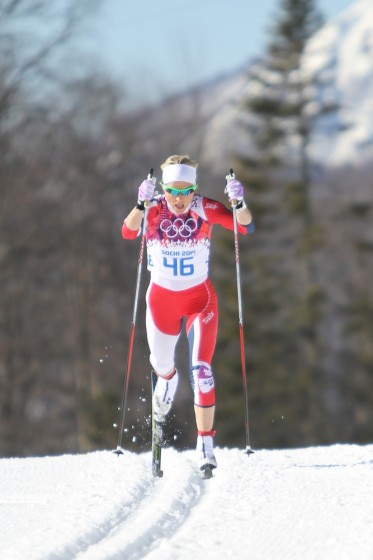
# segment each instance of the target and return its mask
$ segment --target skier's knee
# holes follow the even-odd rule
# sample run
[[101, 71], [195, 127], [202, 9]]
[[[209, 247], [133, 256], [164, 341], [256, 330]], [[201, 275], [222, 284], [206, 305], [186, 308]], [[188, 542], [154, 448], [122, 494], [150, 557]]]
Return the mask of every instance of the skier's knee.
[[168, 376], [172, 377], [173, 372], [175, 371], [174, 362], [172, 358], [168, 358], [163, 355], [157, 356], [151, 353], [150, 358], [150, 363], [154, 370], [159, 376], [167, 378]]
[[202, 365], [198, 365], [192, 368], [192, 385], [194, 393], [194, 402], [197, 406], [208, 407], [215, 405], [215, 383], [213, 374], [211, 370], [208, 366]]

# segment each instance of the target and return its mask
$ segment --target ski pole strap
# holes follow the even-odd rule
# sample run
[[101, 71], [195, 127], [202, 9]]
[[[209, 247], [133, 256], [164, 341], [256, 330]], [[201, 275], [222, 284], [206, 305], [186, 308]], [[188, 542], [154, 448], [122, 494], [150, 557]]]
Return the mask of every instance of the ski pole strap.
[[243, 200], [239, 200], [235, 206], [236, 211], [239, 212], [247, 208], [245, 201], [242, 199]]

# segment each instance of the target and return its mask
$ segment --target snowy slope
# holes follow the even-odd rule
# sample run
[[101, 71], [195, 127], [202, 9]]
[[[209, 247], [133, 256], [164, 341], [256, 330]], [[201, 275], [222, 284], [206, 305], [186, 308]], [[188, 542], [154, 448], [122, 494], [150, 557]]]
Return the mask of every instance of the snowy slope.
[[195, 469], [193, 451], [164, 450], [164, 479], [154, 479], [151, 474], [150, 453], [135, 454], [128, 452], [119, 457], [110, 451], [70, 456], [0, 460], [0, 557], [6, 560], [135, 559], [141, 558], [169, 560], [197, 558], [216, 560], [231, 558], [249, 558], [253, 560], [312, 560], [367, 560], [373, 558], [373, 446], [337, 445], [328, 447], [288, 450], [258, 450], [249, 457], [237, 449], [217, 449], [219, 466], [212, 480], [202, 481]]
[[[305, 77], [318, 80], [319, 84], [310, 97], [310, 109], [332, 103], [338, 104], [338, 110], [317, 121], [310, 148], [314, 159], [328, 167], [335, 167], [348, 164], [361, 164], [371, 160], [373, 154], [373, 0], [357, 0], [352, 5], [338, 16], [324, 25], [309, 42], [302, 63], [302, 71]], [[242, 110], [242, 103], [247, 97], [250, 90], [246, 68], [221, 78], [214, 83], [202, 86], [199, 92], [199, 107], [193, 111], [199, 111], [200, 129], [193, 135], [193, 131], [186, 140], [185, 150], [195, 153], [196, 146], [200, 146], [199, 152], [203, 157], [204, 162], [210, 164], [218, 173], [225, 171], [230, 155], [239, 152], [246, 154], [251, 150], [250, 140], [243, 126], [247, 116]], [[190, 94], [186, 93], [179, 101], [178, 115], [186, 113], [190, 105]]]
[[359, 163], [373, 156], [373, 2], [369, 0], [358, 0], [345, 11], [340, 16], [329, 22], [308, 43], [303, 69], [312, 76], [327, 80], [327, 84], [318, 91], [317, 100], [335, 101], [340, 106], [334, 118], [324, 120], [313, 142], [313, 148], [316, 158], [330, 164]]

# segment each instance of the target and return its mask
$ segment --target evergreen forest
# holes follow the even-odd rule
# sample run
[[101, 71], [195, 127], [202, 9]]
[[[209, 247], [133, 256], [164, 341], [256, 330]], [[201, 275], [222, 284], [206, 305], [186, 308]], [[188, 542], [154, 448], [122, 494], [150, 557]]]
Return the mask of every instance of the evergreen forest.
[[[103, 71], [80, 72], [74, 44], [85, 15], [94, 9], [94, 1], [69, 2], [51, 36], [37, 33], [38, 26], [47, 26], [54, 1], [22, 0], [0, 3], [0, 381], [0, 450], [2, 457], [84, 452], [116, 446], [125, 380], [140, 240], [124, 241], [121, 236], [122, 220], [135, 204], [138, 186], [152, 167], [159, 180], [159, 166], [169, 154], [187, 153], [199, 162], [200, 191], [227, 203], [224, 193], [225, 178], [205, 161], [201, 141], [205, 124], [198, 116], [198, 96], [204, 92], [192, 91], [182, 112], [173, 98], [135, 111], [127, 108], [126, 93]], [[299, 70], [307, 41], [323, 22], [315, 0], [280, 0], [264, 54], [248, 68], [249, 94], [240, 107], [242, 123], [254, 149], [248, 154], [233, 152], [226, 164], [246, 186], [246, 200], [254, 215], [256, 231], [239, 239], [250, 441], [253, 448], [280, 448], [350, 442], [365, 443], [373, 440], [373, 286], [373, 196], [371, 163], [358, 167], [329, 168], [311, 160], [309, 146], [319, 119], [338, 108], [335, 103], [321, 106], [317, 113], [309, 111], [313, 85]], [[219, 334], [213, 366], [217, 385], [216, 446], [245, 446], [245, 394], [240, 349], [234, 241], [232, 232], [215, 229], [213, 236], [211, 275], [219, 296]], [[122, 446], [138, 452], [150, 449], [150, 370], [144, 323], [147, 270], [143, 267]], [[181, 449], [195, 446], [193, 398], [189, 382], [187, 341], [182, 335], [177, 350], [177, 363], [183, 375], [167, 430], [168, 444]], [[186, 139], [192, 135], [196, 140], [191, 148]], [[24, 27], [29, 30], [25, 46]]]

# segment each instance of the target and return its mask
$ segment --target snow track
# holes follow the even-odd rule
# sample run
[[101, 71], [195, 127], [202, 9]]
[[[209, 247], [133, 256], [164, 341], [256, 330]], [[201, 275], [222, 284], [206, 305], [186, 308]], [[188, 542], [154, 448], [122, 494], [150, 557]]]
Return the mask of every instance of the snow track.
[[[198, 475], [190, 460], [186, 462], [173, 451], [168, 449], [168, 454], [173, 454], [174, 458], [172, 470], [167, 471], [169, 476], [159, 479], [150, 478], [148, 474], [141, 486], [141, 492], [133, 496], [131, 503], [121, 508], [118, 513], [117, 522], [100, 541], [94, 543], [84, 552], [76, 556], [80, 560], [94, 560], [98, 558], [136, 560], [143, 557], [154, 548], [158, 547], [162, 541], [171, 538], [188, 516], [201, 495], [203, 482]], [[150, 463], [147, 455], [146, 465], [149, 470]]]
[[178, 452], [170, 448], [163, 450], [162, 463], [165, 477], [158, 479], [152, 477], [150, 452], [139, 454], [126, 452], [120, 457], [109, 451], [70, 456], [0, 460], [0, 557], [9, 560], [138, 560], [187, 560], [200, 557], [206, 560], [232, 559], [249, 557], [253, 560], [321, 560], [373, 560], [373, 446], [336, 445], [328, 447], [274, 451], [258, 450], [249, 457], [240, 449], [216, 449], [218, 467], [211, 480], [202, 480], [196, 470], [194, 451]]

